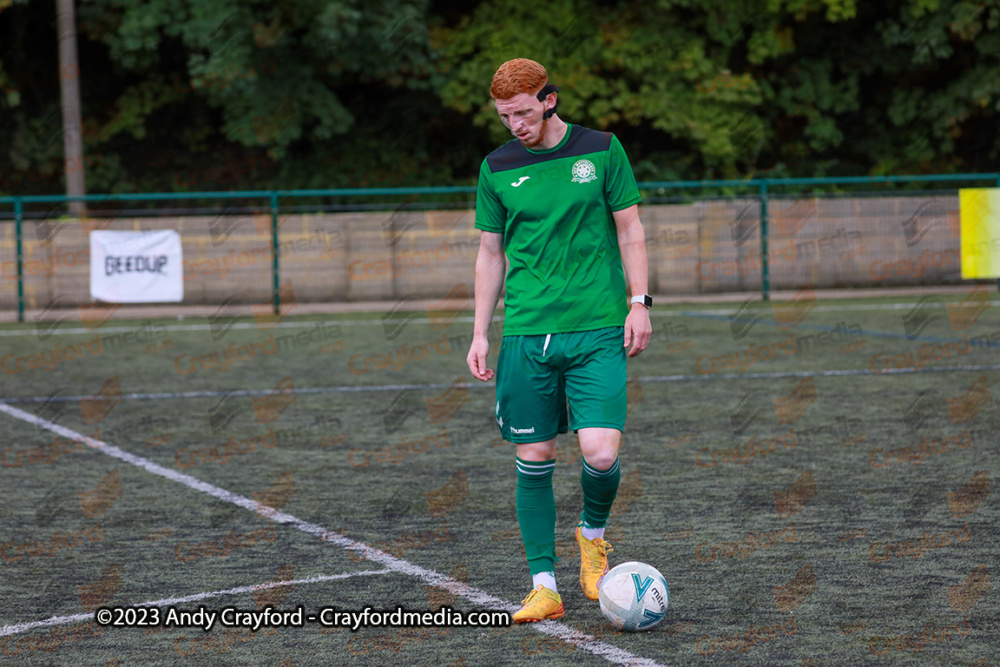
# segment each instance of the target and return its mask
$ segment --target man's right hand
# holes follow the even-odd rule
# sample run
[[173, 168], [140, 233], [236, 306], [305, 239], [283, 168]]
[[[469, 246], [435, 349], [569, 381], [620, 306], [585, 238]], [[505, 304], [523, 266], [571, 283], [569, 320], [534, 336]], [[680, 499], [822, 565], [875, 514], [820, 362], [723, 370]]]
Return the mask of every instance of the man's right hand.
[[467, 363], [473, 376], [482, 381], [490, 381], [494, 376], [494, 371], [487, 367], [487, 358], [490, 347], [487, 339], [484, 335], [483, 337], [474, 338], [467, 356]]

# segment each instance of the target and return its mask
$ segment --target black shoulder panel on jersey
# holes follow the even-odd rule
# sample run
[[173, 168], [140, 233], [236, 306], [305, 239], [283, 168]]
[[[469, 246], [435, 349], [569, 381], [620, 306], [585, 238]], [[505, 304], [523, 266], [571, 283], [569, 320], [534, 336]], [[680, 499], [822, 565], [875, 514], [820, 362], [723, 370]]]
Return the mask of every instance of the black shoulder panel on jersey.
[[613, 134], [609, 132], [602, 132], [574, 125], [570, 140], [560, 153], [560, 157], [570, 157], [590, 153], [603, 152], [609, 150]]
[[512, 140], [486, 157], [491, 172], [495, 174], [500, 172], [537, 164], [552, 160], [599, 152], [608, 151], [613, 134], [589, 129], [573, 124], [569, 140], [561, 149], [550, 153], [539, 154], [530, 152], [522, 146], [518, 140]]
[[499, 172], [517, 168], [542, 161], [535, 158], [543, 157], [529, 153], [516, 139], [510, 141], [503, 146], [488, 155], [486, 159], [491, 172], [495, 174]]

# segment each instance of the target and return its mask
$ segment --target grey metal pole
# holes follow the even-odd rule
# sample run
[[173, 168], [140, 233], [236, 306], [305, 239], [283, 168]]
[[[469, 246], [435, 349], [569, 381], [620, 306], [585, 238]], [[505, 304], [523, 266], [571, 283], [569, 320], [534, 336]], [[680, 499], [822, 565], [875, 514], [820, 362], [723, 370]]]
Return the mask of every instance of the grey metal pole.
[[760, 189], [761, 247], [761, 260], [762, 300], [768, 301], [770, 296], [769, 256], [768, 255], [769, 248], [768, 211], [768, 182], [766, 179], [761, 185]]
[[280, 319], [281, 310], [279, 251], [280, 246], [278, 233], [279, 201], [279, 192], [270, 192], [270, 198], [271, 220], [271, 232], [272, 254], [273, 259], [272, 266], [272, 291], [273, 313]]
[[23, 202], [19, 197], [14, 200], [15, 218], [16, 253], [17, 289], [17, 298], [18, 322], [24, 322], [24, 312], [25, 308], [24, 297], [23, 247], [22, 241], [23, 227]]

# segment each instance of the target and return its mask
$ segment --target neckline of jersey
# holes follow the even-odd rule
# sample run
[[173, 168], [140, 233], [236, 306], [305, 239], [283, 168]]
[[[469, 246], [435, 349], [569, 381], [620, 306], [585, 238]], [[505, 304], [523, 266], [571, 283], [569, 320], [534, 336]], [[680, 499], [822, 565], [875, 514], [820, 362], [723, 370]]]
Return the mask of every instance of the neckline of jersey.
[[541, 155], [551, 153], [558, 150], [564, 146], [569, 140], [573, 125], [571, 123], [567, 123], [567, 129], [565, 134], [561, 141], [555, 146], [549, 149], [538, 149], [538, 150], [525, 147], [525, 148], [529, 153]]

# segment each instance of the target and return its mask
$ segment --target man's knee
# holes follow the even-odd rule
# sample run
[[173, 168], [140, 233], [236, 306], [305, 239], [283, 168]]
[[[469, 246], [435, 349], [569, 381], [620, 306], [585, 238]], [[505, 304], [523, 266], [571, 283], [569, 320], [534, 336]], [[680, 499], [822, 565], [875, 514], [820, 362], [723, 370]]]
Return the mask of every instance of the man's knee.
[[610, 469], [618, 457], [618, 446], [603, 446], [589, 453], [584, 454], [584, 458], [589, 466], [599, 471], [604, 471]]
[[614, 429], [581, 429], [578, 434], [580, 439], [581, 450], [584, 458], [588, 465], [597, 470], [602, 471], [611, 468], [617, 458], [621, 439], [621, 433]]
[[525, 461], [537, 462], [550, 461], [556, 457], [556, 440], [552, 439], [547, 441], [532, 443], [520, 443], [516, 445], [517, 449], [517, 457]]

